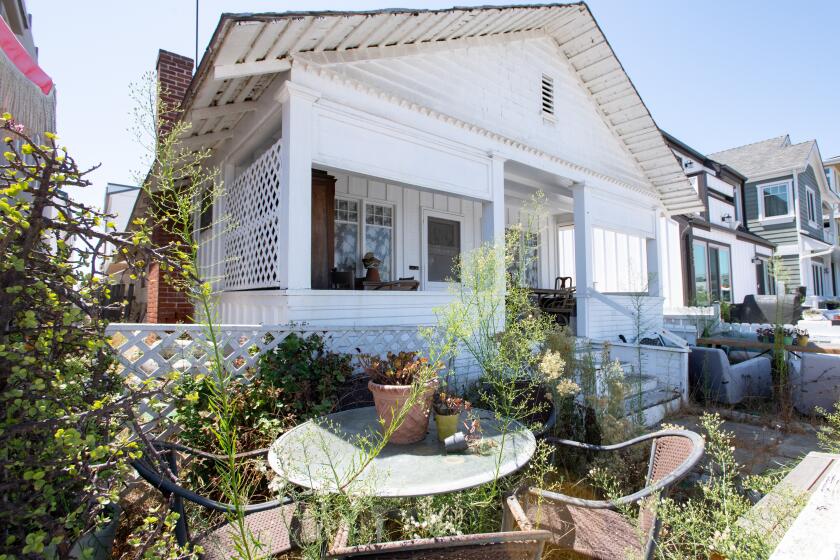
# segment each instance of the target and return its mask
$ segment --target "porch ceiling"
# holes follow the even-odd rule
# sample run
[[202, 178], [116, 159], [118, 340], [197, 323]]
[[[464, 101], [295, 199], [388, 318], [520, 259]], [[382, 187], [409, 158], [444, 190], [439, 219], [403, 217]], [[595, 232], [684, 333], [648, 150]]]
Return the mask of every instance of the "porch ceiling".
[[262, 94], [276, 75], [290, 69], [295, 55], [303, 53], [330, 53], [356, 55], [377, 48], [436, 45], [473, 38], [494, 38], [527, 33], [552, 37], [578, 74], [582, 85], [593, 98], [603, 117], [657, 191], [667, 209], [676, 214], [702, 210], [701, 202], [664, 140], [658, 127], [586, 5], [576, 3], [519, 6], [465, 7], [437, 10], [396, 9], [365, 12], [300, 12], [249, 14], [223, 14], [185, 99], [185, 113], [192, 123], [190, 144], [212, 147], [225, 140], [243, 117], [254, 109]]

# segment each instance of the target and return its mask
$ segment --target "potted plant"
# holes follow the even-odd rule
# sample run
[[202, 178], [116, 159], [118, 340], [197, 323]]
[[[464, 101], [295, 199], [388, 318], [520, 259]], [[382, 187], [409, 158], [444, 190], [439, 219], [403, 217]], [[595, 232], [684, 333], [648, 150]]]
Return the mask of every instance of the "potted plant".
[[797, 346], [803, 347], [807, 346], [809, 342], [809, 332], [805, 329], [795, 328], [794, 332], [795, 332], [796, 336]]
[[775, 332], [773, 328], [769, 327], [763, 327], [756, 330], [759, 342], [769, 343], [773, 343], [775, 339]]
[[433, 406], [435, 414], [435, 420], [437, 431], [439, 441], [445, 441], [446, 438], [454, 434], [458, 428], [458, 422], [462, 412], [471, 410], [471, 403], [463, 398], [442, 392], [435, 392]]
[[370, 379], [368, 386], [372, 394], [377, 412], [384, 424], [385, 431], [389, 429], [396, 416], [411, 397], [416, 384], [422, 384], [420, 397], [403, 416], [401, 424], [392, 434], [389, 442], [397, 444], [405, 444], [414, 443], [423, 439], [427, 431], [432, 397], [438, 385], [437, 371], [441, 368], [438, 364], [430, 365], [427, 358], [419, 357], [417, 352], [400, 352], [396, 354], [388, 352], [386, 359], [365, 354], [359, 355], [359, 360]]
[[795, 333], [795, 329], [791, 328], [784, 327], [780, 329], [783, 340], [784, 345], [788, 346], [793, 345], [794, 337]]

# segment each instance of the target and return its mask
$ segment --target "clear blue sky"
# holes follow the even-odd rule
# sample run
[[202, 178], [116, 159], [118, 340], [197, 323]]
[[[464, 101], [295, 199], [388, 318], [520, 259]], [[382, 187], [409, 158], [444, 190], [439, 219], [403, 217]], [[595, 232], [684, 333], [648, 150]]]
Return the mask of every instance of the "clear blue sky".
[[[660, 127], [697, 149], [708, 153], [788, 133], [794, 142], [817, 138], [823, 158], [840, 154], [840, 0], [805, 1], [713, 0], [694, 2], [675, 0], [591, 0], [588, 4]], [[106, 182], [131, 182], [141, 154], [129, 134], [131, 104], [127, 88], [153, 67], [158, 48], [194, 56], [194, 0], [147, 0], [131, 2], [27, 0], [42, 66], [58, 85], [58, 133], [82, 164], [103, 164], [93, 176], [95, 187], [75, 196], [88, 202], [101, 204]], [[201, 0], [199, 43], [202, 53], [222, 13], [325, 9], [352, 10], [392, 7], [438, 8], [456, 5], [487, 4], [488, 0], [415, 1], [395, 0], [319, 0], [314, 2]]]

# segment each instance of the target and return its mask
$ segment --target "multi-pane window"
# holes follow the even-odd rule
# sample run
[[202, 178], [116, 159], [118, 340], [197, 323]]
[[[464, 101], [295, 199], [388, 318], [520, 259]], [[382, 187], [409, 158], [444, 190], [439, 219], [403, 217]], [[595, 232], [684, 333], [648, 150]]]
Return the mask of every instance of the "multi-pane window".
[[813, 224], [817, 224], [817, 204], [815, 191], [809, 188], [806, 188], [806, 201], [807, 213], [808, 221]]
[[379, 268], [381, 281], [388, 281], [392, 280], [393, 240], [393, 207], [367, 203], [365, 207], [365, 252], [371, 252], [382, 262]]
[[517, 230], [507, 230], [507, 235], [512, 247], [508, 247], [512, 252], [510, 265], [508, 271], [514, 281], [523, 286], [534, 288], [539, 288], [539, 233]]
[[758, 295], [775, 295], [775, 281], [767, 259], [759, 259], [758, 263], [756, 264], [757, 290]]
[[[382, 262], [379, 267], [381, 281], [392, 281], [393, 258], [394, 224], [393, 207], [371, 203], [362, 203], [358, 201], [336, 198], [335, 203], [335, 266], [337, 270], [363, 273], [360, 267], [363, 254], [370, 252]], [[362, 220], [362, 208], [365, 212]]]
[[356, 273], [359, 260], [358, 242], [359, 226], [359, 202], [337, 198], [335, 202], [335, 268], [340, 271], [352, 271]]
[[767, 217], [784, 216], [790, 214], [790, 192], [786, 183], [768, 185], [760, 187], [759, 194], [762, 202], [763, 212], [763, 217]]
[[728, 247], [709, 243], [699, 240], [694, 240], [693, 247], [694, 282], [696, 305], [708, 305], [716, 301], [732, 302], [732, 281], [730, 251]]
[[821, 296], [824, 295], [824, 287], [823, 283], [824, 279], [823, 274], [823, 266], [818, 264], [812, 264], [813, 295]]

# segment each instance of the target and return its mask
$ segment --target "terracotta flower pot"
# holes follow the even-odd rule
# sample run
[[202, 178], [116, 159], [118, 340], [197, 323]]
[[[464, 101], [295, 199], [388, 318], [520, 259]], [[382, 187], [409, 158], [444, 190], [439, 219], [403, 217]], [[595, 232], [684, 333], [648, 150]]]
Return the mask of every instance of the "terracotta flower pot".
[[[414, 404], [405, 416], [401, 425], [393, 433], [389, 443], [400, 444], [408, 444], [417, 442], [425, 438], [427, 432], [432, 398], [439, 382], [435, 379], [427, 384], [426, 389], [419, 402]], [[383, 385], [369, 381], [368, 386], [373, 396], [375, 406], [378, 414], [384, 421], [386, 430], [390, 425], [394, 416], [409, 398], [412, 390], [412, 386], [390, 385]]]

